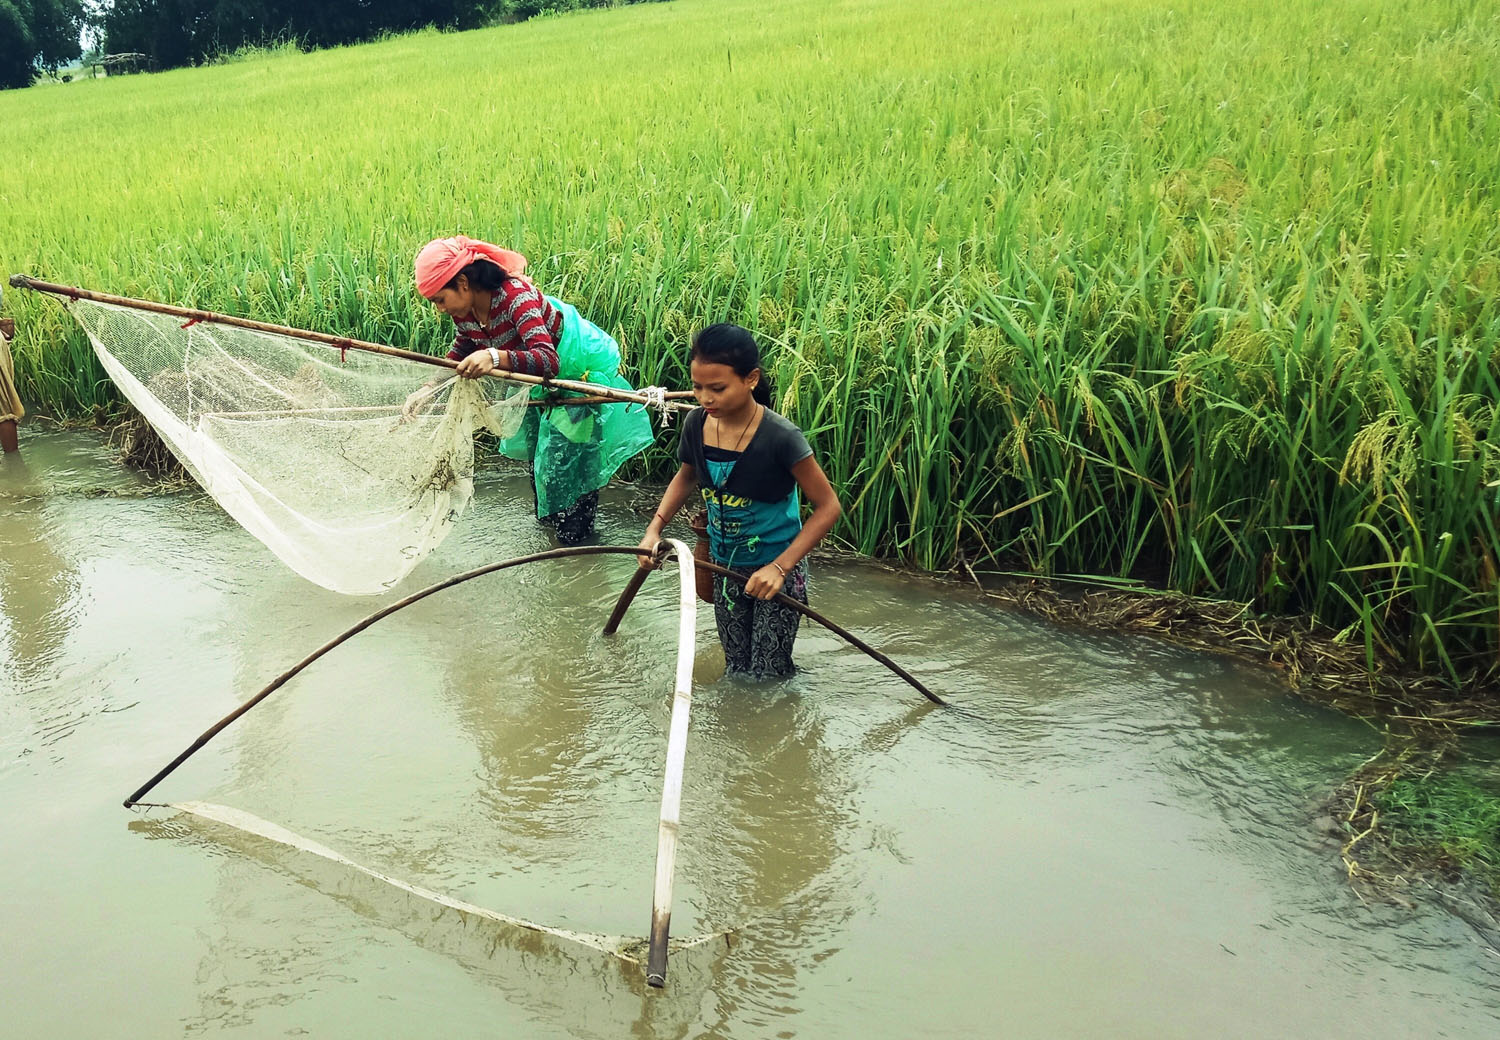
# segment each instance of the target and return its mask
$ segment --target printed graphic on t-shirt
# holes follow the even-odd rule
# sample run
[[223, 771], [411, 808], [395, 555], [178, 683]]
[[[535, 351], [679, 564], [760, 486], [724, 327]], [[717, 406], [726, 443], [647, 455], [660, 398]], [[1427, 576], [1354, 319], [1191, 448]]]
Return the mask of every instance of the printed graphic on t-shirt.
[[758, 567], [770, 562], [786, 549], [801, 528], [798, 490], [794, 487], [790, 495], [777, 502], [763, 502], [717, 490], [726, 482], [736, 462], [707, 460], [708, 475], [715, 487], [703, 487], [701, 492], [708, 509], [708, 527], [711, 553], [716, 561], [730, 567]]

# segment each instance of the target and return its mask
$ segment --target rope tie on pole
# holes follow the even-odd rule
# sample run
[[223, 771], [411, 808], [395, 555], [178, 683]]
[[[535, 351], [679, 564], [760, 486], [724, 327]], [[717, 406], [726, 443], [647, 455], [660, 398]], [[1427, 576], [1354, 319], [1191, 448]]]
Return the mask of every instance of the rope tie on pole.
[[670, 427], [672, 422], [672, 413], [667, 404], [667, 388], [663, 386], [646, 386], [640, 391], [644, 398], [644, 404], [647, 409], [657, 411], [659, 415], [659, 427], [664, 429]]

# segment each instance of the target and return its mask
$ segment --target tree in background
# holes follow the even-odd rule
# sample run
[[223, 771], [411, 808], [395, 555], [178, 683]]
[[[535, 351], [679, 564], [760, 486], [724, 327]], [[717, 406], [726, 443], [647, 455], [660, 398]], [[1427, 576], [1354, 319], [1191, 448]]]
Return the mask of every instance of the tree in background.
[[35, 63], [41, 70], [51, 73], [77, 59], [81, 53], [80, 39], [83, 28], [89, 21], [90, 13], [83, 0], [28, 0], [33, 11], [31, 26], [33, 40], [36, 51]]
[[390, 32], [405, 32], [429, 26], [452, 30], [471, 29], [502, 20], [522, 20], [541, 13], [640, 2], [644, 0], [311, 0], [0, 0], [0, 89], [27, 86], [39, 71], [54, 71], [81, 55], [80, 36], [85, 25], [95, 28], [95, 49], [100, 53], [141, 53], [158, 69], [201, 63], [244, 47], [291, 41], [308, 48], [358, 43]]
[[0, 90], [30, 85], [35, 72], [34, 59], [35, 53], [27, 17], [19, 10], [13, 0], [0, 0]]
[[80, 33], [91, 17], [84, 0], [0, 0], [0, 88], [29, 86], [38, 71], [53, 72], [77, 58], [81, 54]]
[[[104, 40], [101, 49], [108, 53], [144, 53], [158, 66], [164, 68], [192, 63], [195, 56], [194, 42], [199, 24], [210, 5], [197, 0], [115, 0], [103, 13], [101, 24]], [[250, 1], [245, 7], [262, 6]]]
[[504, 11], [508, 0], [323, 0], [313, 3], [302, 0], [114, 0], [101, 19], [108, 52], [144, 52], [161, 68], [200, 63], [248, 45], [261, 45], [290, 40], [306, 47], [334, 46], [364, 41], [389, 32], [401, 32], [431, 26], [447, 29], [466, 29], [488, 24]]
[[147, 55], [160, 68], [199, 63], [243, 47], [291, 40], [307, 48], [343, 45], [372, 39], [385, 33], [404, 32], [430, 26], [453, 30], [471, 29], [503, 20], [521, 20], [546, 11], [560, 11], [638, 2], [642, 0], [314, 0], [114, 0], [100, 19], [108, 52], [139, 52]]

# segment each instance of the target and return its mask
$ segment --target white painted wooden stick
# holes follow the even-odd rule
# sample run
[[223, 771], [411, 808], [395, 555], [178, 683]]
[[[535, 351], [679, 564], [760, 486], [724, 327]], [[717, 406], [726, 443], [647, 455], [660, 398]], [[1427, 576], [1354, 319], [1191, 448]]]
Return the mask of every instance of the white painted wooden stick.
[[691, 704], [692, 673], [694, 665], [697, 597], [693, 554], [685, 543], [676, 539], [666, 539], [675, 552], [680, 580], [679, 636], [674, 696], [671, 715], [659, 825], [658, 846], [647, 967], [647, 983], [660, 989], [665, 983], [672, 897], [686, 742]]

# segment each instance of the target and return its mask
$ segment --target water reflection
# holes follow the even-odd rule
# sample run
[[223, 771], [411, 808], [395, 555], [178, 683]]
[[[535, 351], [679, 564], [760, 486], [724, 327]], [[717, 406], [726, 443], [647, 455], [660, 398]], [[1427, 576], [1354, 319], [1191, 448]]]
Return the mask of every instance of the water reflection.
[[689, 784], [685, 788], [685, 841], [697, 851], [692, 864], [699, 869], [698, 898], [707, 918], [742, 922], [742, 937], [736, 960], [736, 976], [756, 979], [754, 987], [721, 986], [700, 1024], [716, 1035], [735, 1022], [742, 1028], [770, 1027], [796, 999], [804, 973], [838, 950], [840, 928], [859, 902], [849, 897], [855, 869], [848, 856], [855, 834], [852, 805], [854, 790], [846, 759], [828, 746], [824, 719], [815, 693], [801, 679], [761, 684], [729, 677], [700, 692], [696, 743], [690, 740]]
[[[185, 1035], [249, 1026], [264, 1034], [291, 1026], [322, 1036], [317, 1010], [301, 1006], [332, 986], [355, 986], [370, 968], [362, 963], [366, 951], [410, 944], [400, 959], [411, 972], [426, 972], [436, 960], [457, 965], [478, 983], [538, 1021], [574, 1020], [579, 1035], [617, 1036], [626, 1022], [637, 1036], [687, 1036], [694, 998], [706, 989], [726, 948], [721, 944], [673, 953], [673, 992], [689, 999], [652, 1001], [639, 966], [558, 939], [446, 908], [339, 864], [198, 818], [174, 817], [133, 821], [131, 830], [149, 839], [167, 839], [220, 859], [216, 922], [197, 970], [199, 1010], [182, 1021]], [[479, 1035], [483, 1028], [463, 1029], [463, 1012], [444, 1010], [433, 1035]], [[295, 879], [299, 884], [269, 893], [254, 872], [268, 868]]]
[[57, 669], [59, 655], [68, 635], [79, 584], [76, 561], [54, 541], [55, 525], [45, 487], [22, 453], [0, 454], [0, 616], [8, 640], [7, 666], [0, 673], [0, 678], [23, 690]]

